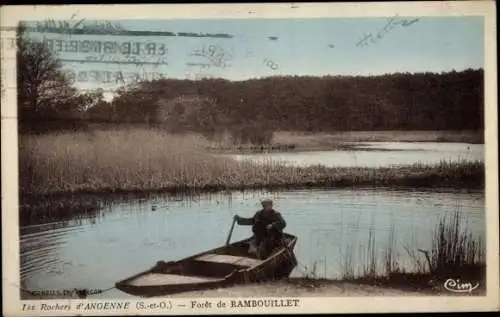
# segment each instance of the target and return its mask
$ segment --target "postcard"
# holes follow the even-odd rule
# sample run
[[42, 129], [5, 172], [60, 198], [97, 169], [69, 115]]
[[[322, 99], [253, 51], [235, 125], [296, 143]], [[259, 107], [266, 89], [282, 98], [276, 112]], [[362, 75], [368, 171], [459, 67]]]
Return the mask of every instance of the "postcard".
[[482, 311], [499, 310], [499, 236], [497, 130], [496, 16], [492, 1], [320, 3], [7, 6], [1, 8], [3, 308], [6, 316], [164, 315]]

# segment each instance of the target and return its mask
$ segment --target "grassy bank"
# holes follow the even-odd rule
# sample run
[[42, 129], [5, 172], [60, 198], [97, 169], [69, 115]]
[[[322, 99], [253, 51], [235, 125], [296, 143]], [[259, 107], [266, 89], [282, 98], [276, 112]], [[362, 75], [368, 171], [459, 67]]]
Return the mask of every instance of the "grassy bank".
[[486, 271], [485, 245], [482, 239], [471, 232], [467, 227], [464, 219], [460, 212], [456, 211], [450, 215], [442, 218], [436, 226], [432, 234], [432, 242], [428, 249], [420, 249], [419, 246], [404, 247], [412, 262], [411, 269], [400, 266], [400, 259], [396, 250], [396, 242], [394, 238], [394, 227], [389, 237], [389, 241], [384, 246], [385, 251], [381, 260], [377, 251], [380, 247], [375, 244], [375, 235], [371, 232], [364, 246], [363, 263], [357, 263], [355, 268], [352, 251], [344, 254], [343, 263], [342, 281], [347, 281], [378, 286], [452, 293], [449, 289], [455, 286], [448, 280], [468, 282], [478, 286], [478, 291], [484, 291]]
[[484, 165], [480, 162], [460, 162], [456, 163], [444, 162], [434, 166], [417, 165], [397, 168], [332, 168], [321, 166], [293, 167], [270, 161], [265, 163], [243, 162], [210, 154], [205, 148], [206, 142], [195, 136], [174, 136], [155, 130], [135, 130], [98, 131], [87, 133], [50, 134], [39, 136], [21, 136], [19, 153], [20, 159], [20, 187], [22, 195], [43, 195], [86, 192], [93, 193], [117, 192], [207, 190], [268, 188], [334, 187], [347, 186], [448, 186], [463, 188], [482, 188], [484, 184]]

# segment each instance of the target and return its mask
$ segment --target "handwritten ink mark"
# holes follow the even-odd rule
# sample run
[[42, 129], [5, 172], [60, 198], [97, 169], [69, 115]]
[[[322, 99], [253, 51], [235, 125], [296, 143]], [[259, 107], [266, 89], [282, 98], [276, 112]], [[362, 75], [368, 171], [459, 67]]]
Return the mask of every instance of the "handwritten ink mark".
[[168, 63], [166, 62], [150, 61], [144, 61], [122, 60], [124, 61], [116, 60], [109, 60], [95, 59], [90, 57], [86, 57], [88, 58], [84, 60], [80, 59], [61, 59], [62, 62], [79, 63], [92, 63], [111, 64], [128, 65], [126, 64], [147, 65], [151, 65], [155, 66], [162, 65], [168, 65]]
[[364, 47], [369, 45], [370, 43], [375, 44], [396, 27], [400, 25], [404, 27], [407, 27], [419, 21], [421, 19], [417, 18], [411, 20], [403, 19], [396, 19], [399, 17], [396, 15], [395, 17], [391, 17], [388, 21], [387, 24], [374, 35], [373, 33], [364, 34], [362, 39], [356, 43], [356, 47]]
[[204, 68], [210, 68], [210, 64], [208, 63], [187, 63], [184, 65], [192, 67], [199, 67], [203, 69]]
[[125, 84], [126, 82], [130, 82], [151, 81], [166, 78], [167, 74], [158, 72], [126, 72], [118, 71], [88, 70], [83, 70], [78, 72], [71, 70], [64, 70], [66, 77], [71, 81], [83, 83], [86, 82], [92, 83], [111, 84]]
[[278, 69], [278, 64], [273, 61], [266, 58], [265, 60], [264, 58], [264, 64], [270, 68], [274, 70]]
[[[45, 32], [50, 33], [59, 33], [78, 34], [82, 34], [98, 32], [94, 34], [100, 34], [113, 33], [119, 31], [124, 31], [124, 29], [121, 25], [117, 24], [113, 24], [108, 21], [104, 21], [94, 22], [93, 24], [83, 23], [87, 21], [84, 18], [79, 20], [75, 24], [71, 25], [68, 21], [57, 21], [51, 18], [44, 21], [38, 21], [35, 28], [26, 28], [30, 31], [33, 31], [43, 33]], [[72, 16], [72, 21], [75, 15]]]
[[85, 20], [86, 19], [81, 19], [81, 20], [77, 22], [74, 26], [74, 28], [78, 28]]
[[155, 63], [154, 62], [154, 67], [156, 68], [160, 66], [161, 65], [168, 65], [168, 63], [162, 58], [164, 57], [159, 57]]
[[177, 36], [184, 37], [202, 37], [221, 38], [233, 38], [234, 36], [230, 34], [222, 33], [213, 34], [201, 33], [183, 32], [179, 32], [178, 31]]
[[203, 52], [199, 50], [197, 50], [193, 51], [190, 55], [191, 56], [195, 56], [204, 57]]
[[218, 45], [211, 45], [204, 47], [200, 50], [198, 49], [193, 51], [192, 56], [196, 56], [203, 57], [208, 60], [209, 64], [212, 66], [223, 68], [231, 66], [226, 63], [233, 57], [221, 47]]

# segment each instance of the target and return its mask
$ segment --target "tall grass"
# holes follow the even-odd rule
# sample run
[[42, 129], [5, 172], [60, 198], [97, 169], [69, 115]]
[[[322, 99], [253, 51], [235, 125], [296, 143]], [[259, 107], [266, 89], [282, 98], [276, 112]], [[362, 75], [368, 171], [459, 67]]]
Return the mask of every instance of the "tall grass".
[[[414, 262], [413, 269], [409, 267], [400, 267], [395, 236], [395, 229], [393, 225], [389, 234], [387, 243], [381, 246], [376, 244], [375, 234], [370, 230], [365, 244], [360, 246], [361, 252], [359, 257], [360, 263], [353, 260], [353, 246], [348, 246], [348, 252], [344, 255], [341, 276], [343, 280], [372, 281], [384, 281], [393, 282], [397, 280], [406, 284], [411, 278], [413, 282], [427, 286], [430, 279], [444, 279], [460, 277], [464, 279], [483, 279], [486, 264], [485, 259], [485, 247], [481, 238], [475, 235], [466, 227], [462, 215], [459, 211], [455, 211], [451, 216], [443, 216], [432, 233], [431, 250], [421, 249], [416, 245], [411, 248], [404, 246], [410, 258]], [[376, 250], [384, 250], [384, 261], [379, 261]], [[356, 267], [361, 268], [356, 275]]]
[[37, 136], [21, 136], [19, 149], [20, 163], [20, 181], [21, 193], [40, 195], [58, 193], [87, 192], [132, 191], [203, 189], [225, 189], [345, 186], [367, 185], [376, 186], [440, 186], [454, 185], [462, 187], [482, 187], [484, 182], [484, 165], [480, 162], [441, 163], [435, 166], [412, 166], [397, 168], [334, 168], [322, 166], [294, 167], [271, 161], [261, 163], [242, 161], [210, 153], [206, 150], [204, 141], [193, 136], [174, 136], [158, 130], [138, 129], [52, 134]]
[[443, 218], [438, 224], [434, 234], [432, 248], [429, 259], [430, 271], [437, 276], [445, 276], [452, 272], [469, 270], [469, 269], [485, 263], [484, 250], [485, 250], [482, 239], [474, 237], [472, 233], [465, 228], [459, 212], [454, 212], [450, 218]]
[[177, 186], [202, 186], [208, 182], [217, 182], [221, 175], [233, 173], [236, 165], [230, 160], [215, 157], [204, 152], [192, 137], [172, 136], [160, 131], [134, 129], [130, 131], [100, 131], [92, 133], [52, 134], [51, 135], [22, 137], [20, 143], [20, 158], [21, 186], [34, 193], [71, 192], [82, 190], [144, 190]]
[[373, 277], [377, 276], [378, 271], [377, 268], [378, 260], [376, 250], [376, 238], [373, 230], [371, 229], [370, 228], [368, 239], [368, 244], [366, 250], [365, 259], [363, 267], [363, 274], [364, 276]]
[[[391, 227], [387, 241], [384, 245], [377, 244], [377, 237], [373, 225], [369, 228], [366, 244], [359, 245], [357, 249], [355, 245], [350, 245], [346, 247], [346, 252], [342, 255], [341, 266], [341, 278], [345, 280], [353, 280], [361, 278], [372, 281], [382, 276], [388, 276], [396, 272], [400, 272], [395, 254], [395, 230], [394, 226]], [[354, 251], [358, 249], [359, 254], [356, 258]], [[381, 252], [383, 255], [383, 260], [380, 259]]]

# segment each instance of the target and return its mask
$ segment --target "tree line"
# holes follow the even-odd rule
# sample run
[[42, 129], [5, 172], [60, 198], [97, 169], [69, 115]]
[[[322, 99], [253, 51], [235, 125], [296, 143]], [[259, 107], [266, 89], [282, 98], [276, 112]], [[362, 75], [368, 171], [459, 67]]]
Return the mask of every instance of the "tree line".
[[459, 72], [410, 74], [404, 73], [362, 77], [340, 76], [306, 77], [301, 76], [273, 77], [235, 82], [219, 79], [204, 79], [199, 81], [164, 79], [140, 83], [133, 87], [121, 90], [112, 102], [89, 110], [90, 117], [97, 120], [109, 120], [117, 122], [139, 122], [151, 125], [159, 125], [177, 132], [193, 131], [211, 134], [225, 129], [237, 135], [241, 130], [256, 131], [310, 131], [381, 130], [474, 130], [483, 129], [483, 70], [469, 70]]
[[227, 130], [239, 142], [267, 143], [274, 131], [300, 131], [391, 130], [478, 130], [484, 128], [483, 108], [484, 74], [482, 69], [433, 73], [399, 73], [376, 76], [278, 76], [240, 81], [231, 81], [223, 79], [182, 80], [165, 78], [140, 82], [121, 87], [111, 102], [104, 101], [102, 91], [80, 93], [65, 76], [57, 59], [43, 44], [19, 39], [18, 48], [18, 92], [19, 121], [23, 132], [68, 129], [68, 122], [77, 122], [75, 126], [69, 123], [71, 129], [93, 122], [119, 124], [138, 124], [167, 129], [173, 133], [198, 132], [210, 137]]

